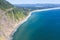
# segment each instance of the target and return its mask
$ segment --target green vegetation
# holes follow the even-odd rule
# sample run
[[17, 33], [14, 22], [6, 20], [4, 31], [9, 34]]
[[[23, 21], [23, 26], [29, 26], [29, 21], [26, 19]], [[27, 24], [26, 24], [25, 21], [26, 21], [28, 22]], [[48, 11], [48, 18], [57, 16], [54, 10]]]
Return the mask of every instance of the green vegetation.
[[17, 21], [18, 21], [26, 17], [29, 13], [27, 12], [30, 12], [22, 9], [24, 8], [19, 9], [17, 8], [13, 8], [13, 10], [9, 11], [6, 13], [5, 14], [11, 18], [12, 20], [12, 18], [16, 20]]
[[13, 18], [16, 20], [18, 20], [22, 19], [28, 15], [29, 10], [27, 9], [21, 8], [19, 9], [15, 7], [5, 0], [0, 0], [0, 9], [1, 9], [5, 11], [12, 8], [13, 9], [9, 11], [5, 13], [5, 14], [11, 18], [15, 17]]
[[[17, 8], [12, 5], [8, 2], [6, 0], [0, 0], [0, 22], [1, 24], [0, 24], [0, 31], [3, 34], [0, 36], [0, 40], [4, 40], [7, 39], [7, 37], [9, 37], [9, 36], [11, 32], [8, 33], [7, 31], [8, 30], [8, 31], [13, 31], [13, 30], [10, 30], [14, 28], [14, 25], [16, 25], [16, 23], [17, 23], [22, 20], [29, 14], [29, 9], [24, 9], [24, 8], [21, 8], [19, 9], [19, 8]], [[8, 35], [6, 35], [7, 33]], [[8, 36], [6, 37], [6, 36]], [[2, 30], [1, 29], [2, 29]], [[5, 30], [6, 29], [6, 30]]]
[[[12, 29], [14, 28], [14, 24], [15, 26], [17, 22], [18, 24], [18, 22], [23, 20], [25, 17], [26, 19], [26, 17], [29, 13], [29, 9], [21, 8], [17, 8], [15, 7], [5, 0], [0, 0], [0, 33], [3, 33], [1, 34], [0, 35], [0, 40], [4, 40], [8, 38], [11, 32], [7, 32], [9, 31], [13, 31]], [[6, 35], [7, 34], [9, 35]], [[8, 30], [8, 31], [7, 31], [7, 30]]]
[[3, 10], [13, 7], [10, 3], [4, 0], [0, 0], [0, 9], [4, 9]]

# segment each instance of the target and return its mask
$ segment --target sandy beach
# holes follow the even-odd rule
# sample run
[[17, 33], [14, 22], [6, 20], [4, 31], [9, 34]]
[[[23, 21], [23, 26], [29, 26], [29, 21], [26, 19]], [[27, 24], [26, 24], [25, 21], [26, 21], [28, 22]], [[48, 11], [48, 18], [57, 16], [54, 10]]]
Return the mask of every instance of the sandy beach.
[[15, 27], [11, 34], [10, 35], [10, 40], [12, 40], [13, 37], [12, 36], [17, 30], [21, 24], [22, 24], [28, 20], [28, 19], [31, 15], [31, 13], [29, 13], [29, 15], [21, 21], [20, 20], [18, 24], [17, 22], [14, 26]]
[[27, 21], [29, 17], [30, 17], [33, 12], [37, 12], [44, 11], [53, 10], [60, 9], [60, 7], [56, 7], [58, 8], [50, 8], [46, 9], [36, 10], [30, 12], [28, 16], [18, 23], [13, 26], [16, 28], [13, 29], [11, 34], [10, 37], [11, 40], [13, 39], [12, 35], [16, 32], [20, 25]]

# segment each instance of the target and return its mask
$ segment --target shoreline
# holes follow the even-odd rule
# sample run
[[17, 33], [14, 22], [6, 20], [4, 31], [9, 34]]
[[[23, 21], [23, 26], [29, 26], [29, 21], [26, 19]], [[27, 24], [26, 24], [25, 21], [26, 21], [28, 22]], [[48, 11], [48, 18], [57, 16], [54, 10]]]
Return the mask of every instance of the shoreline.
[[13, 36], [15, 32], [16, 32], [20, 25], [21, 25], [28, 20], [28, 19], [31, 15], [31, 13], [29, 13], [28, 16], [27, 16], [21, 21], [18, 22], [20, 23], [16, 23], [14, 27], [17, 27], [15, 28], [14, 28], [12, 32], [9, 37], [10, 37], [10, 40], [12, 40], [13, 39], [12, 34]]
[[25, 17], [23, 20], [16, 24], [15, 24], [14, 28], [15, 27], [12, 31], [12, 32], [9, 37], [10, 37], [10, 40], [12, 40], [13, 39], [12, 34], [13, 36], [15, 32], [16, 32], [20, 25], [27, 21], [29, 17], [30, 17], [33, 12], [39, 12], [52, 10], [60, 9], [60, 7], [55, 7], [57, 8], [50, 8], [46, 9], [34, 10], [29, 13], [27, 17], [26, 15], [26, 19]]
[[47, 11], [52, 10], [60, 9], [60, 7], [54, 7], [56, 8], [51, 8], [43, 9], [31, 11], [30, 13], [37, 12]]

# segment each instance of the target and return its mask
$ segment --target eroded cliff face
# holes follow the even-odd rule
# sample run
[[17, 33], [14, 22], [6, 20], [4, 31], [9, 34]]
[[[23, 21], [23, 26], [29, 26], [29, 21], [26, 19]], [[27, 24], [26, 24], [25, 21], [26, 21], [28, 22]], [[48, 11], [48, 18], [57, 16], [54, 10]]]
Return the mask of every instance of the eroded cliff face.
[[[17, 14], [19, 13], [14, 14], [13, 11], [10, 11], [14, 9], [9, 8], [11, 9], [6, 9], [8, 10], [4, 11], [0, 9], [0, 40], [9, 40], [9, 36], [10, 36], [12, 32], [16, 27], [14, 27], [14, 26], [24, 19], [26, 16], [25, 17], [22, 13], [20, 14], [21, 13]], [[12, 13], [9, 13], [10, 12]], [[19, 17], [19, 15], [20, 15], [20, 16]]]
[[10, 37], [12, 33], [16, 27], [15, 25], [22, 21], [24, 19], [25, 19], [29, 12], [29, 10], [25, 11], [27, 10], [24, 10], [24, 8], [19, 9], [13, 6], [6, 1], [4, 0], [0, 0], [0, 40], [10, 40]]
[[[11, 33], [14, 28], [13, 26], [17, 23], [13, 18], [9, 18], [11, 17], [7, 15], [6, 12], [7, 11], [0, 10], [0, 40], [8, 40], [9, 37], [8, 37]], [[9, 9], [9, 11], [10, 11], [10, 10]]]

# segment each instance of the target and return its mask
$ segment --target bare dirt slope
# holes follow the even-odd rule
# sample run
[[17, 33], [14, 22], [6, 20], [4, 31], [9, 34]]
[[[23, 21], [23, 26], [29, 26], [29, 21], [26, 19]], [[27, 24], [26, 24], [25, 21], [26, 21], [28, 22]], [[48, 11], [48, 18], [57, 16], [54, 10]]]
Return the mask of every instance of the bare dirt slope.
[[9, 19], [11, 18], [4, 13], [8, 13], [7, 12], [12, 10], [12, 8], [9, 8], [11, 9], [6, 9], [8, 10], [4, 11], [0, 9], [0, 40], [8, 40], [9, 39], [8, 35], [9, 37], [11, 33], [14, 27], [12, 27], [16, 24], [15, 20], [11, 19]]

